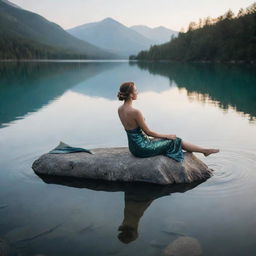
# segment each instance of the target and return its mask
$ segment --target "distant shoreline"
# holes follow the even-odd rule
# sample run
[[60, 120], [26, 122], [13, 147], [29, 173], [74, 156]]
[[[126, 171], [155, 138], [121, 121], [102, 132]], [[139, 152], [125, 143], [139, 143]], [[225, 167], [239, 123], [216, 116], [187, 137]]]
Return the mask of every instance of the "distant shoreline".
[[210, 61], [206, 60], [196, 61], [184, 61], [166, 60], [148, 60], [144, 59], [146, 60], [130, 60], [132, 63], [132, 61], [139, 62], [146, 62], [155, 63], [159, 62], [164, 63], [162, 62], [179, 63], [187, 63], [185, 64], [192, 63], [197, 63], [216, 64], [225, 64], [223, 63], [230, 64], [256, 64], [256, 60], [247, 61], [245, 60], [239, 60], [221, 61]]
[[84, 59], [86, 60], [78, 59], [0, 59], [0, 62], [129, 62], [129, 59]]
[[187, 64], [191, 63], [196, 63], [215, 64], [247, 64], [254, 65], [256, 64], [256, 60], [252, 61], [239, 60], [221, 61], [184, 61], [164, 60], [139, 60], [119, 59], [69, 59], [0, 59], [0, 62], [64, 62], [77, 63], [82, 62], [80, 63], [91, 62], [136, 62], [157, 63], [187, 63]]

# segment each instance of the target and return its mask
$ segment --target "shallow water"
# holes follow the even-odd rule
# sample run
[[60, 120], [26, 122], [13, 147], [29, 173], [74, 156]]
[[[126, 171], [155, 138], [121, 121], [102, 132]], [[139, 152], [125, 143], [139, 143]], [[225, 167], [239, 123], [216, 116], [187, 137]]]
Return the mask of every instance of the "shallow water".
[[[213, 64], [131, 63], [125, 62], [73, 62], [13, 63], [0, 63], [0, 167], [0, 237], [7, 245], [10, 255], [143, 255], [163, 255], [166, 247], [178, 238], [193, 237], [197, 242], [203, 255], [256, 255], [256, 102], [256, 77], [255, 68], [248, 66]], [[42, 179], [35, 175], [31, 167], [34, 160], [55, 147], [62, 141], [73, 146], [89, 148], [104, 147], [127, 146], [126, 134], [118, 118], [117, 109], [121, 103], [116, 97], [118, 86], [125, 81], [135, 81], [139, 92], [138, 99], [133, 105], [143, 111], [147, 124], [154, 130], [161, 133], [173, 133], [185, 140], [201, 146], [219, 148], [221, 152], [205, 157], [198, 153], [193, 153], [215, 171], [213, 177], [202, 183], [161, 187], [147, 184], [129, 184], [71, 180], [67, 179]], [[130, 227], [122, 232], [118, 230], [122, 222]], [[196, 245], [191, 245], [191, 250], [195, 250]]]

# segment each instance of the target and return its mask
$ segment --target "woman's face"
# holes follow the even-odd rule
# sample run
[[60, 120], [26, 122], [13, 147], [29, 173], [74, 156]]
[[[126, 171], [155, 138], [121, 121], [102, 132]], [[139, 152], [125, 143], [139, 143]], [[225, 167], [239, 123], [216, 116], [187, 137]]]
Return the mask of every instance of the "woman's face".
[[131, 95], [132, 99], [135, 100], [137, 99], [138, 91], [135, 85], [134, 85], [132, 94]]

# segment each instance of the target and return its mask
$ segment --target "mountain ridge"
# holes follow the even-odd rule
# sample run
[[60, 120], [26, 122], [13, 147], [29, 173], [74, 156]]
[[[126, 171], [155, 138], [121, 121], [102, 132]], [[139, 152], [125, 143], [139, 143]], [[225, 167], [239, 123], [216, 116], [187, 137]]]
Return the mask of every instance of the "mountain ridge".
[[115, 51], [124, 56], [127, 57], [131, 54], [134, 54], [138, 52], [142, 49], [146, 49], [150, 47], [154, 42], [148, 38], [133, 30], [119, 22], [109, 17], [104, 19], [96, 22], [92, 22], [80, 25], [66, 30], [70, 34], [82, 40], [87, 41], [99, 47], [103, 47], [109, 50]]
[[[0, 34], [0, 43], [1, 45], [0, 58], [8, 58], [8, 53], [15, 58], [15, 55], [22, 57], [30, 56], [30, 49], [34, 54], [38, 48], [40, 52], [47, 51], [52, 54], [57, 56], [62, 54], [67, 55], [77, 56], [78, 59], [80, 54], [85, 58], [91, 58], [95, 59], [100, 58], [119, 58], [118, 56], [108, 51], [89, 43], [78, 39], [69, 34], [59, 25], [46, 19], [42, 16], [26, 10], [15, 7], [1, 0], [0, 3], [0, 23], [1, 27]], [[17, 53], [15, 48], [19, 49]], [[45, 55], [40, 53], [40, 56]]]
[[176, 37], [178, 34], [178, 32], [170, 29], [163, 26], [159, 26], [152, 28], [148, 26], [144, 25], [136, 25], [129, 27], [134, 30], [155, 42], [155, 44], [161, 44], [170, 41], [172, 36]]

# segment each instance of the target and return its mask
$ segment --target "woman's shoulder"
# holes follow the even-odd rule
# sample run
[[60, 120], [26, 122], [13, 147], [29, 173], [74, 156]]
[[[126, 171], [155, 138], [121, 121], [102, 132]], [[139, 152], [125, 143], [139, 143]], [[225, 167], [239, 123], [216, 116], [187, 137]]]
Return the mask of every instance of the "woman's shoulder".
[[131, 110], [129, 111], [131, 115], [135, 118], [140, 117], [138, 116], [142, 115], [142, 113], [139, 109], [135, 108], [131, 108], [133, 109], [129, 109]]
[[132, 113], [136, 113], [140, 112], [140, 110], [135, 108], [131, 106], [132, 107], [124, 107], [123, 105], [118, 107], [118, 112], [123, 111]]
[[134, 115], [138, 115], [136, 116], [142, 115], [143, 117], [143, 115], [142, 111], [136, 108], [133, 108], [132, 113], [133, 111]]

